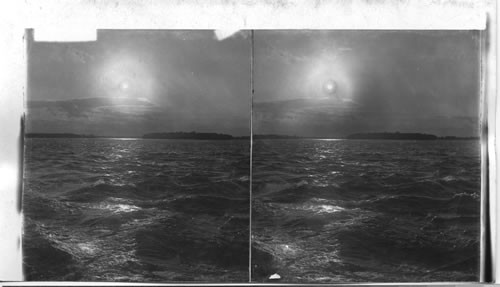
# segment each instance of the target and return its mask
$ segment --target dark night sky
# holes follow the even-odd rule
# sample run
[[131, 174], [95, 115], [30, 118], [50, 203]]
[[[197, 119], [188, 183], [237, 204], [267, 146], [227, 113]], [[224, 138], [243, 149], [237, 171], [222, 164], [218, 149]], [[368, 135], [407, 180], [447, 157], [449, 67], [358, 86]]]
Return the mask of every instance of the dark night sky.
[[[479, 31], [316, 31], [312, 32], [296, 31], [261, 31], [255, 33], [255, 68], [254, 125], [256, 133], [276, 133], [333, 137], [358, 132], [419, 132], [447, 135], [470, 136], [478, 134], [479, 88]], [[329, 83], [334, 83], [330, 90], [324, 88]]]
[[251, 46], [247, 31], [221, 41], [217, 40], [213, 31], [106, 31], [99, 31], [97, 42], [77, 43], [32, 43], [29, 53], [29, 87], [27, 132], [64, 132], [116, 136], [139, 136], [148, 132], [190, 131], [227, 133], [235, 135], [248, 135], [250, 131], [250, 68]]
[[[389, 131], [433, 133], [439, 135], [472, 136], [478, 133], [479, 89], [479, 31], [254, 31], [254, 133], [292, 134], [304, 136], [335, 137], [357, 132], [374, 132]], [[99, 41], [84, 43], [32, 43], [29, 52], [29, 87], [27, 132], [64, 132], [116, 136], [139, 136], [147, 132], [182, 131], [217, 132], [248, 136], [250, 115], [251, 40], [248, 32], [242, 32], [221, 41], [217, 40], [213, 31], [108, 31], [99, 31]]]

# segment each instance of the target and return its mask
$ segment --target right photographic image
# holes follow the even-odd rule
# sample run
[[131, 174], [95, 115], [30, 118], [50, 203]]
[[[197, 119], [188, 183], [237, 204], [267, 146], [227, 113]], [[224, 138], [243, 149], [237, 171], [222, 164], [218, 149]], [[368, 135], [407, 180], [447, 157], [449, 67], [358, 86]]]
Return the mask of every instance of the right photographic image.
[[251, 240], [251, 276], [253, 282], [316, 283], [383, 282], [436, 282], [479, 281], [481, 241], [481, 114], [481, 33], [476, 30], [410, 31], [328, 30], [322, 31], [258, 30], [253, 32], [252, 189]]

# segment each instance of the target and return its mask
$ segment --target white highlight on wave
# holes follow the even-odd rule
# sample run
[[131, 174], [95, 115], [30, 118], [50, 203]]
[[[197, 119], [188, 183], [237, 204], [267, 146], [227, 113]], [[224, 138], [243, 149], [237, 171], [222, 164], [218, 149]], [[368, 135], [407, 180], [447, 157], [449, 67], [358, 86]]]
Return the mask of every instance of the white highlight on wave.
[[345, 209], [339, 206], [331, 205], [323, 204], [325, 205], [311, 206], [310, 209], [311, 210], [317, 213], [332, 213], [339, 212], [344, 210]]
[[303, 210], [310, 211], [320, 214], [325, 213], [335, 213], [340, 212], [345, 210], [345, 208], [335, 205], [331, 204], [328, 200], [320, 198], [314, 198], [309, 202], [304, 204], [302, 207]]
[[137, 211], [141, 209], [140, 207], [133, 205], [119, 203], [121, 204], [111, 203], [101, 203], [96, 206], [94, 206], [94, 208], [104, 210], [108, 210], [114, 213], [127, 213]]

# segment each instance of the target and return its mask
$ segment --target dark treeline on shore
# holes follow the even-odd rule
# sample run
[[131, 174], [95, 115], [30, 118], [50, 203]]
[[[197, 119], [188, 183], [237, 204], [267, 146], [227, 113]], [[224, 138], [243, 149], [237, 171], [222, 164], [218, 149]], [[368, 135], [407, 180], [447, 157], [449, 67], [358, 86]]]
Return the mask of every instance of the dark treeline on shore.
[[254, 134], [256, 135], [253, 135], [253, 139], [304, 139], [304, 137], [285, 135], [266, 134], [263, 135]]
[[90, 135], [86, 135], [67, 133], [26, 133], [25, 136], [27, 138], [95, 138], [98, 136]]
[[[238, 139], [249, 140], [251, 136], [242, 136], [236, 137], [228, 134], [216, 133], [183, 132], [164, 132], [160, 133], [149, 133], [145, 134], [141, 137], [127, 136], [129, 137], [106, 136], [86, 135], [82, 134], [64, 133], [26, 133], [25, 136], [27, 138], [132, 138], [155, 139], [187, 139], [210, 140], [227, 140]], [[268, 134], [266, 135], [253, 135], [253, 139], [300, 139], [303, 137], [284, 135], [280, 135]]]
[[435, 140], [439, 138], [434, 135], [430, 134], [414, 133], [400, 133], [398, 132], [394, 133], [384, 132], [382, 133], [358, 133], [347, 136], [347, 139], [384, 139], [407, 140]]
[[164, 132], [162, 133], [149, 133], [142, 136], [142, 138], [149, 139], [193, 139], [214, 140], [225, 140], [234, 139], [233, 135], [214, 133], [209, 133], [187, 132]]
[[137, 138], [134, 136], [100, 136], [89, 134], [83, 134], [63, 133], [26, 133], [24, 138]]
[[439, 137], [435, 135], [431, 134], [415, 133], [403, 133], [397, 132], [393, 133], [387, 132], [383, 132], [379, 133], [358, 133], [349, 135], [345, 138], [350, 139], [362, 139], [385, 140], [464, 140], [479, 139], [479, 137], [463, 137], [449, 136]]
[[[144, 134], [143, 138], [170, 139], [212, 139], [216, 140], [239, 139], [250, 139], [250, 136], [241, 136], [237, 137], [230, 135], [226, 134], [212, 133], [184, 132], [175, 132], [171, 133], [158, 133]], [[285, 135], [267, 134], [261, 135], [255, 134], [252, 139], [300, 139], [304, 137]]]

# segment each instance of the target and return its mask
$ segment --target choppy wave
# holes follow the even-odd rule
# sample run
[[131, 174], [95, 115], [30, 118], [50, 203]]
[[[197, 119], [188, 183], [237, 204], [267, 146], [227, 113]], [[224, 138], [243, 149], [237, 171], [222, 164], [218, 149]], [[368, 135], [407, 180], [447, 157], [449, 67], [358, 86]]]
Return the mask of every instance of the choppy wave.
[[359, 141], [319, 141], [309, 140], [279, 141], [254, 141], [252, 235], [254, 239], [252, 254], [253, 280], [266, 281], [271, 274], [278, 273], [285, 282], [314, 282], [318, 283], [367, 282], [477, 281], [479, 273], [479, 223], [480, 177], [479, 144], [473, 141], [439, 142]]
[[24, 241], [25, 269], [27, 280], [143, 281], [191, 281], [242, 282], [248, 279], [249, 185], [249, 159], [247, 141], [227, 141], [221, 142], [133, 140], [129, 141], [102, 139], [29, 139], [27, 145], [24, 200], [25, 224]]
[[[420, 142], [276, 140], [255, 142], [253, 158], [252, 276], [255, 281], [266, 281], [270, 274], [279, 273], [284, 282], [312, 282], [477, 281], [479, 266], [479, 222], [480, 178], [479, 145], [475, 141]], [[154, 141], [120, 141], [100, 139], [29, 139], [27, 147], [24, 204], [25, 220], [24, 247], [27, 280], [146, 281], [181, 281], [244, 282], [248, 279], [249, 199], [249, 162], [248, 147], [244, 141], [205, 142]]]

